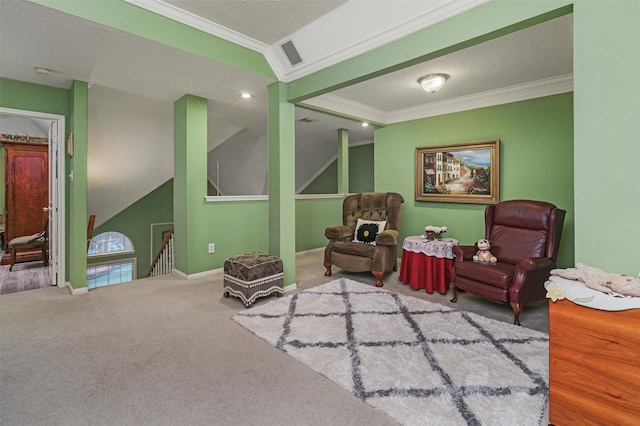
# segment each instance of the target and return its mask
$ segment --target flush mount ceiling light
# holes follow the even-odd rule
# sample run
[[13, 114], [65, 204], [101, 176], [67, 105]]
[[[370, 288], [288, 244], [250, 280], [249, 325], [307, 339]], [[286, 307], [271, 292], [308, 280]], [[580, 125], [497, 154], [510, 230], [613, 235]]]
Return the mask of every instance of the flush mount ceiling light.
[[40, 67], [36, 67], [35, 70], [38, 73], [42, 75], [49, 75], [51, 72], [51, 70], [46, 68]]
[[432, 93], [436, 92], [442, 88], [449, 77], [449, 74], [437, 73], [426, 75], [418, 79], [418, 83], [420, 84], [425, 91]]
[[239, 95], [240, 98], [245, 99], [249, 99], [253, 98], [253, 95], [251, 93], [247, 92], [241, 92]]

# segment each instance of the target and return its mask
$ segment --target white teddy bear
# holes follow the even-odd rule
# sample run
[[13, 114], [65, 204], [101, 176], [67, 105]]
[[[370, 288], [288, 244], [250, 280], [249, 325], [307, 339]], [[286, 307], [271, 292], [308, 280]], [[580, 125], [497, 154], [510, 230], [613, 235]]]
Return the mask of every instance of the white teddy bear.
[[485, 239], [481, 239], [477, 241], [476, 245], [479, 249], [473, 257], [473, 261], [484, 262], [488, 262], [493, 263], [497, 262], [497, 259], [490, 251], [491, 244], [489, 240]]

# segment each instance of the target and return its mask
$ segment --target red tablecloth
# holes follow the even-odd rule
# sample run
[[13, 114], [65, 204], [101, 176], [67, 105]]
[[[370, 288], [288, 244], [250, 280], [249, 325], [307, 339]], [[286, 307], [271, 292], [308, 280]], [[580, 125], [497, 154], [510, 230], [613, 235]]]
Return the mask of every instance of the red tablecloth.
[[451, 274], [455, 261], [454, 259], [438, 257], [424, 254], [425, 253], [403, 249], [402, 253], [400, 273], [400, 280], [405, 283], [408, 283], [412, 289], [424, 289], [429, 293], [436, 291], [442, 294], [446, 294], [449, 286]]

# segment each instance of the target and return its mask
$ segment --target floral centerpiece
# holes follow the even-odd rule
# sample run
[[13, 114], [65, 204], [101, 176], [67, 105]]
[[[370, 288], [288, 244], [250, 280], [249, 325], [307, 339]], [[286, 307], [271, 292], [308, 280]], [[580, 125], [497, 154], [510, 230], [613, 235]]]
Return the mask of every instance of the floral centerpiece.
[[436, 226], [430, 225], [425, 227], [425, 231], [426, 239], [429, 240], [440, 240], [445, 232], [447, 231], [447, 227], [445, 226]]

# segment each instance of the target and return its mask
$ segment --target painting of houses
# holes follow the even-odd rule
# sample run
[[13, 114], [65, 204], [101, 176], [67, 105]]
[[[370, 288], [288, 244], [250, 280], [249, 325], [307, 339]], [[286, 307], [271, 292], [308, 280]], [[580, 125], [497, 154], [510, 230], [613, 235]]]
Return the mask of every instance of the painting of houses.
[[499, 149], [499, 140], [476, 143], [434, 147], [427, 147], [417, 148], [416, 157], [416, 199], [423, 201], [448, 201], [480, 203], [492, 203], [498, 201], [498, 184], [499, 180], [496, 175], [499, 171], [497, 150]]

